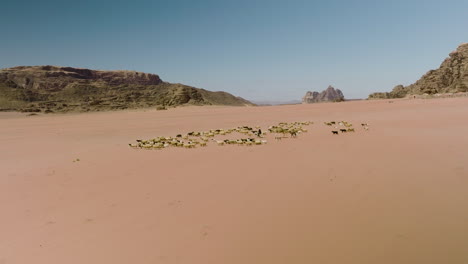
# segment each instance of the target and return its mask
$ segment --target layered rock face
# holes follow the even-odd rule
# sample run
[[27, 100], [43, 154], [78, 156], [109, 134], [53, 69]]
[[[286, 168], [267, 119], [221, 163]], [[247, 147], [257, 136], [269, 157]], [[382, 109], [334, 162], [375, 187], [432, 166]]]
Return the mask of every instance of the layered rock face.
[[158, 106], [176, 106], [185, 104], [206, 105], [253, 105], [248, 101], [224, 92], [213, 92], [180, 84], [173, 84], [162, 81], [158, 75], [132, 71], [104, 71], [67, 67], [45, 66], [21, 66], [0, 70], [0, 110], [12, 110], [41, 112], [92, 111]]
[[328, 88], [320, 93], [315, 91], [314, 92], [308, 91], [301, 101], [304, 103], [309, 103], [328, 102], [337, 102], [342, 101], [344, 100], [344, 96], [340, 89], [335, 89], [335, 88], [331, 86], [328, 87]]
[[67, 67], [45, 66], [21, 66], [0, 70], [0, 81], [9, 83], [25, 89], [46, 90], [59, 90], [64, 88], [71, 83], [88, 83], [95, 82], [104, 85], [109, 85], [116, 86], [125, 84], [142, 85], [157, 85], [163, 82], [158, 75], [151, 74], [132, 71], [102, 71]]
[[408, 86], [398, 85], [391, 92], [385, 93], [375, 93], [370, 95], [369, 98], [402, 98], [408, 95], [436, 94], [447, 93], [468, 92], [468, 43], [460, 45], [455, 51], [449, 54], [449, 57], [444, 60], [438, 69], [429, 71], [413, 84]]

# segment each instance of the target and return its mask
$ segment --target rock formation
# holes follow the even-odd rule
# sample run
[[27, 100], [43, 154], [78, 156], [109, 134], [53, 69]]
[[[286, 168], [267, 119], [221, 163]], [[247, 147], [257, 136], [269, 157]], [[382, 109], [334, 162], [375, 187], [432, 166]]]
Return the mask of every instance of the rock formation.
[[434, 94], [447, 93], [468, 92], [468, 43], [460, 45], [457, 50], [449, 54], [449, 57], [444, 60], [438, 69], [429, 71], [413, 84], [405, 87], [401, 85], [396, 86], [391, 92], [381, 93], [374, 93], [368, 96], [370, 99], [377, 98], [402, 98], [408, 95]]
[[181, 84], [173, 84], [162, 81], [158, 75], [131, 71], [102, 71], [67, 67], [45, 66], [21, 66], [0, 70], [0, 110], [7, 110], [33, 112], [97, 111], [106, 110], [158, 106], [175, 106], [187, 104], [200, 105], [253, 105], [248, 101], [225, 92], [213, 92]]
[[308, 103], [327, 102], [337, 102], [342, 101], [344, 100], [344, 96], [340, 89], [335, 89], [335, 88], [331, 86], [328, 87], [328, 88], [320, 93], [319, 93], [315, 91], [314, 92], [308, 91], [301, 101], [304, 103]]

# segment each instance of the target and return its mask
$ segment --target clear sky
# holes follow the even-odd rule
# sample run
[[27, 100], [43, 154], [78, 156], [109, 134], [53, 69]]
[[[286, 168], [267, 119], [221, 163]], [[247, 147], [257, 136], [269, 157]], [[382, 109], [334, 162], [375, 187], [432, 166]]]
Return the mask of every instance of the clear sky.
[[365, 98], [370, 92], [391, 90], [397, 84], [411, 84], [427, 71], [438, 67], [444, 58], [460, 44], [468, 41], [468, 0], [392, 0], [330, 0], [326, 1], [262, 0], [169, 0], [163, 1], [137, 0], [131, 1], [109, 0], [60, 0], [3, 0], [0, 9], [1, 36], [0, 41], [0, 68], [22, 65], [57, 65], [109, 70], [122, 69], [156, 73], [165, 81], [182, 83], [210, 90], [223, 90], [252, 100], [286, 100], [299, 99], [309, 90], [323, 90], [330, 84], [342, 90], [347, 98]]

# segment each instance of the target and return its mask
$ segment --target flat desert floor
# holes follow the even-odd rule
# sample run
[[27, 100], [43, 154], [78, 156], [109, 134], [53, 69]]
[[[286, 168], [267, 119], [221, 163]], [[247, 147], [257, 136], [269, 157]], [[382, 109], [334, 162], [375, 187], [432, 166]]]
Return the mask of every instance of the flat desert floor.
[[[228, 264], [253, 263], [257, 264], [312, 263], [390, 263], [468, 263], [468, 97], [431, 100], [357, 101], [344, 103], [259, 107], [185, 107], [163, 111], [147, 110], [98, 113], [29, 116], [17, 113], [0, 113], [0, 264], [110, 264], [147, 263]], [[204, 148], [188, 149], [138, 150], [128, 147], [136, 140], [212, 129], [237, 127], [243, 125], [267, 127], [282, 122], [314, 121], [308, 132], [295, 139], [275, 140], [273, 135], [267, 135], [268, 144], [260, 146], [218, 146], [214, 144]], [[335, 135], [322, 122], [344, 120], [354, 124], [357, 132]], [[369, 131], [362, 130], [361, 123], [370, 123]]]

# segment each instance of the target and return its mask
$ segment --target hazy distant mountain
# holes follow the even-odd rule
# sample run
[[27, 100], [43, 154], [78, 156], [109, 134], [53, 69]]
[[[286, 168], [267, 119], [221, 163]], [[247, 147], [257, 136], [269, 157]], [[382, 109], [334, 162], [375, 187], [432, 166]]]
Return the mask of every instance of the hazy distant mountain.
[[449, 54], [449, 57], [444, 60], [438, 69], [429, 71], [413, 84], [408, 86], [398, 85], [391, 92], [377, 93], [370, 94], [368, 99], [379, 98], [401, 98], [410, 95], [432, 94], [443, 93], [468, 92], [468, 43], [460, 45], [457, 50]]
[[328, 88], [320, 93], [315, 91], [314, 92], [308, 91], [302, 100], [302, 103], [309, 103], [328, 102], [337, 102], [342, 101], [344, 100], [344, 96], [340, 89], [335, 89], [335, 88], [331, 86], [328, 87]]
[[119, 109], [159, 106], [198, 105], [221, 105], [244, 106], [254, 104], [242, 98], [237, 97], [225, 92], [213, 92], [181, 84], [173, 84], [162, 81], [158, 75], [131, 71], [102, 71], [67, 67], [45, 66], [21, 66], [0, 70], [0, 110], [11, 110], [33, 112], [37, 111], [50, 112], [83, 111], [93, 111]]
[[249, 101], [257, 105], [284, 105], [295, 104], [299, 104], [302, 102], [298, 100], [281, 101], [279, 100], [251, 100]]

